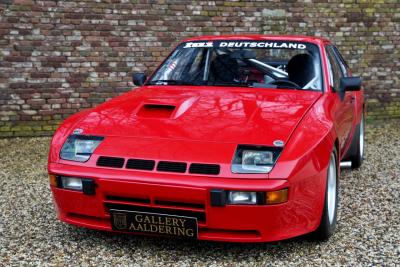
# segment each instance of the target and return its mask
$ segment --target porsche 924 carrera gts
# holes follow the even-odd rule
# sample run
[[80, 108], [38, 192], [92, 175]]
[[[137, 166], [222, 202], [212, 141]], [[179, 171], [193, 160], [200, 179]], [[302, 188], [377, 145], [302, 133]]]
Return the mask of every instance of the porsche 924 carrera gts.
[[55, 207], [59, 220], [70, 224], [94, 229], [127, 233], [221, 241], [244, 242], [260, 242], [281, 240], [309, 233], [318, 239], [325, 240], [334, 232], [337, 219], [340, 162], [347, 159], [355, 169], [362, 164], [364, 149], [364, 99], [360, 78], [353, 76], [343, 57], [332, 43], [325, 39], [301, 36], [258, 36], [210, 36], [188, 39], [179, 44], [160, 66], [148, 77], [143, 73], [133, 73], [133, 81], [137, 88], [91, 109], [82, 111], [66, 119], [54, 134], [49, 154], [48, 170]]

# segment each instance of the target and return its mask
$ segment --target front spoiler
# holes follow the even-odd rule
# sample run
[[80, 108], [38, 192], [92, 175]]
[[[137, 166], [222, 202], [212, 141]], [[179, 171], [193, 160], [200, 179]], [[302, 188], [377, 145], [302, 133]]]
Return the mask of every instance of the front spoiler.
[[[199, 176], [181, 176], [168, 173], [139, 172], [127, 170], [119, 170], [104, 168], [96, 168], [50, 163], [48, 167], [49, 173], [60, 175], [90, 178], [95, 180], [96, 186], [96, 194], [92, 196], [74, 191], [51, 187], [58, 217], [62, 221], [79, 226], [101, 230], [112, 231], [110, 220], [109, 207], [118, 205], [134, 209], [136, 208], [165, 209], [178, 212], [191, 212], [196, 215], [204, 216], [204, 220], [199, 221], [199, 239], [204, 240], [239, 242], [261, 242], [281, 240], [311, 232], [317, 228], [321, 217], [325, 184], [321, 182], [321, 174], [316, 175], [292, 182], [288, 180], [249, 179], [239, 179]], [[216, 188], [221, 189], [240, 190], [269, 191], [289, 188], [289, 197], [288, 202], [276, 205], [227, 205], [223, 207], [213, 207], [210, 202], [210, 190]]]

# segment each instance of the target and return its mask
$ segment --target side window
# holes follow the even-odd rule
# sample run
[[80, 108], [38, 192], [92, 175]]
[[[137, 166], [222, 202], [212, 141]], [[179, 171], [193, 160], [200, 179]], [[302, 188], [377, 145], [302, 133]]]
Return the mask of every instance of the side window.
[[331, 78], [331, 82], [335, 91], [338, 91], [339, 89], [340, 83], [340, 79], [344, 76], [342, 72], [341, 68], [336, 58], [331, 46], [327, 46], [326, 48], [327, 56], [328, 54], [328, 59], [331, 70], [332, 77]]
[[336, 57], [337, 58], [342, 71], [343, 74], [344, 72], [344, 76], [347, 77], [349, 76], [349, 68], [346, 62], [343, 57], [340, 53], [337, 47], [333, 46], [333, 49], [335, 53]]

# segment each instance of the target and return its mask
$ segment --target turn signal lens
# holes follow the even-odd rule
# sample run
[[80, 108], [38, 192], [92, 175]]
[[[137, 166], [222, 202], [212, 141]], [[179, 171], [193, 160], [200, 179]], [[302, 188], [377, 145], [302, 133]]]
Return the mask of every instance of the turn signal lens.
[[57, 179], [56, 175], [52, 174], [49, 174], [49, 179], [50, 185], [56, 187], [58, 186]]
[[266, 193], [266, 204], [278, 204], [286, 202], [288, 197], [288, 189], [283, 189], [281, 190], [275, 191], [271, 191]]

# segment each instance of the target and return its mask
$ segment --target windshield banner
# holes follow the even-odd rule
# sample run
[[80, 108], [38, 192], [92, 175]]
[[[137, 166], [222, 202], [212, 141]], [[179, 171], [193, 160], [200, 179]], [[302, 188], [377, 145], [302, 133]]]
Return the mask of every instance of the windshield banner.
[[274, 41], [206, 41], [202, 42], [190, 42], [184, 43], [184, 48], [213, 48], [211, 47], [218, 48], [258, 48], [281, 49], [306, 49], [307, 45], [303, 43], [296, 42]]

